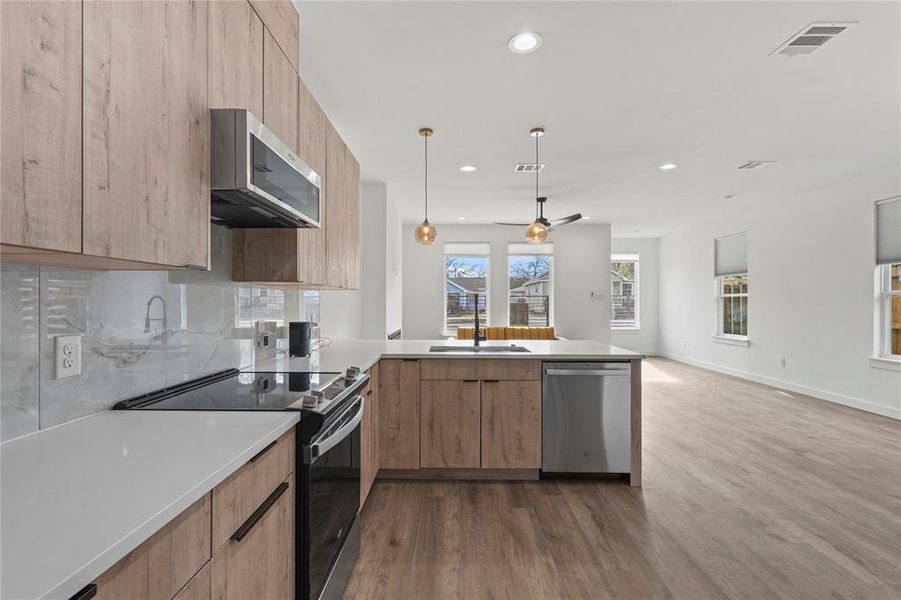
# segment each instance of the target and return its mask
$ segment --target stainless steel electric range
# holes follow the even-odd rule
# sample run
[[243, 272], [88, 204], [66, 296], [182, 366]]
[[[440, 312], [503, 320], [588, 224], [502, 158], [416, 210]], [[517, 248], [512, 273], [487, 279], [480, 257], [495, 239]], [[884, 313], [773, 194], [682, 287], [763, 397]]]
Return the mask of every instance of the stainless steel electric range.
[[360, 426], [365, 403], [361, 392], [370, 377], [353, 366], [346, 373], [294, 372], [244, 372], [232, 369], [119, 402], [113, 409], [146, 410], [199, 410], [232, 411], [285, 410], [302, 412], [297, 436], [297, 459], [300, 493], [296, 494], [296, 593], [298, 600], [328, 600], [340, 598], [359, 551], [360, 533], [357, 519], [360, 507]]

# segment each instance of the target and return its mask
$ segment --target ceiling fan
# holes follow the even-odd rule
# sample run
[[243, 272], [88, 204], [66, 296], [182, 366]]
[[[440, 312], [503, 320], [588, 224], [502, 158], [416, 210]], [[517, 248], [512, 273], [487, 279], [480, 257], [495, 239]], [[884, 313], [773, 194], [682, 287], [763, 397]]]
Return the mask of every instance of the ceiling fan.
[[530, 135], [535, 138], [536, 148], [535, 172], [536, 184], [536, 219], [530, 223], [519, 223], [495, 222], [497, 225], [527, 227], [525, 236], [528, 242], [538, 244], [542, 243], [547, 239], [548, 231], [556, 227], [575, 222], [582, 219], [582, 214], [576, 213], [556, 220], [549, 220], [544, 216], [543, 209], [547, 198], [539, 195], [539, 173], [540, 169], [539, 154], [539, 138], [544, 135], [544, 128], [536, 127], [530, 130]]

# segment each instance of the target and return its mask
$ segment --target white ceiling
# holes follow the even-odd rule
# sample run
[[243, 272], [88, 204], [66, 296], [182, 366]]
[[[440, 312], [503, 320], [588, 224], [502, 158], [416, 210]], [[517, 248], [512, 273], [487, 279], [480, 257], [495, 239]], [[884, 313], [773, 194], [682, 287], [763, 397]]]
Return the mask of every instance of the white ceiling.
[[[901, 38], [898, 2], [300, 2], [301, 74], [360, 161], [365, 181], [385, 181], [408, 223], [422, 219], [423, 149], [417, 130], [424, 125], [436, 129], [430, 141], [430, 219], [435, 222], [527, 220], [533, 215], [534, 176], [514, 173], [513, 164], [534, 159], [534, 143], [527, 131], [538, 124], [548, 130], [542, 141], [542, 194], [549, 197], [547, 216], [554, 218], [579, 211], [596, 221], [612, 223], [615, 235], [658, 236], [702, 215], [789, 199], [808, 190], [840, 187], [865, 173], [899, 168]], [[811, 55], [793, 58], [768, 54], [812, 21], [860, 21]], [[524, 29], [540, 32], [545, 42], [536, 53], [518, 56], [506, 50], [507, 39]], [[735, 167], [749, 160], [778, 160], [776, 167], [741, 172]], [[675, 170], [661, 173], [656, 167], [668, 161], [681, 165]], [[467, 175], [457, 168], [471, 162], [480, 169]]]

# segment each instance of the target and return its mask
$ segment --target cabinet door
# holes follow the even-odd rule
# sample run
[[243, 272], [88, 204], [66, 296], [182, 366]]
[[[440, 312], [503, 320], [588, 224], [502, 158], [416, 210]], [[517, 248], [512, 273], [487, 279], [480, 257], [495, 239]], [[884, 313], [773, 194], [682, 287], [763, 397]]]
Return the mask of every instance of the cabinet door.
[[287, 57], [295, 72], [298, 70], [299, 42], [299, 19], [297, 11], [294, 6], [292, 0], [251, 0], [250, 4], [259, 15], [266, 27]]
[[420, 366], [419, 360], [404, 360], [389, 359], [380, 361], [379, 372], [379, 416], [380, 424], [379, 453], [380, 467], [390, 469], [418, 469], [420, 465]]
[[541, 460], [541, 381], [483, 381], [481, 389], [481, 432], [482, 468], [518, 468], [525, 469], [540, 468]]
[[0, 129], [3, 135], [0, 174], [2, 182], [2, 243], [28, 247], [81, 253], [82, 192], [80, 183], [82, 171], [81, 137], [82, 67], [82, 4], [78, 2], [0, 2], [0, 55], [2, 59], [2, 97], [0, 101]]
[[360, 505], [363, 506], [368, 495], [372, 476], [373, 465], [372, 462], [372, 453], [371, 449], [374, 439], [373, 432], [374, 428], [372, 398], [374, 394], [371, 380], [363, 392], [364, 402], [364, 415], [361, 423], [360, 442], [360, 469], [361, 475], [360, 498]]
[[478, 468], [480, 464], [480, 389], [478, 381], [422, 381], [421, 386], [421, 468]]
[[326, 239], [328, 224], [326, 213], [328, 198], [326, 186], [327, 119], [320, 106], [301, 79], [297, 77], [298, 89], [298, 154], [320, 177], [320, 229], [300, 229], [296, 232], [298, 264], [298, 276], [301, 282], [324, 285], [326, 281]]
[[263, 122], [281, 140], [291, 148], [294, 152], [298, 152], [298, 95], [297, 74], [269, 31], [265, 30], [264, 34], [263, 55], [264, 76], [263, 81]]
[[210, 202], [210, 144], [208, 85], [208, 2], [132, 2], [87, 2], [83, 4], [84, 56], [83, 119], [83, 250], [85, 254], [179, 267], [191, 266], [205, 268], [209, 266]]
[[209, 70], [210, 108], [247, 108], [259, 119], [263, 119], [263, 54], [264, 34], [262, 21], [247, 1], [218, 1], [210, 3]]
[[345, 288], [350, 289], [359, 289], [360, 265], [360, 173], [358, 161], [345, 145], [345, 157], [344, 220], [347, 226], [344, 232], [345, 278]]
[[233, 537], [212, 557], [212, 597], [218, 600], [245, 600], [251, 598], [264, 598], [268, 600], [294, 600], [294, 574], [294, 540], [295, 526], [294, 501], [295, 489], [293, 473], [287, 480], [288, 487], [262, 515], [242, 539], [238, 540]]
[[351, 225], [347, 222], [346, 181], [345, 169], [346, 165], [346, 153], [344, 143], [332, 125], [327, 122], [326, 189], [325, 219], [326, 227], [326, 283], [329, 287], [346, 288], [348, 283], [347, 252], [347, 242]]
[[211, 600], [211, 563], [208, 562], [174, 597], [173, 600]]

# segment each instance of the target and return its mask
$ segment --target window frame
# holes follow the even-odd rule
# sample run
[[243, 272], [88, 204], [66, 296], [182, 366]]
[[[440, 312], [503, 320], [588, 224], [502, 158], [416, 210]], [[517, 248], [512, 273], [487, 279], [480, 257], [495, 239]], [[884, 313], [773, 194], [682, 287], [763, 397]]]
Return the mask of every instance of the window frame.
[[894, 264], [901, 270], [901, 263], [891, 263], [877, 266], [877, 295], [876, 328], [876, 357], [885, 360], [901, 362], [901, 354], [892, 354], [891, 349], [892, 333], [891, 328], [892, 298], [901, 296], [901, 290], [891, 290], [891, 271]]
[[[610, 258], [611, 268], [608, 270], [612, 270], [612, 263], [619, 262], [634, 262], [634, 279], [632, 283], [632, 294], [635, 300], [634, 321], [634, 325], [617, 325], [611, 314], [609, 320], [611, 331], [640, 331], [641, 327], [640, 312], [641, 289], [640, 278], [640, 254], [636, 253], [622, 253], [620, 254], [612, 254]], [[624, 295], [622, 284], [620, 290], [620, 295]], [[611, 295], [614, 290], [611, 284]]]
[[550, 247], [549, 251], [532, 253], [524, 252], [510, 251], [511, 246], [520, 246], [514, 243], [508, 244], [506, 266], [507, 314], [506, 327], [512, 327], [522, 326], [520, 325], [511, 325], [511, 313], [510, 306], [511, 302], [510, 271], [510, 259], [516, 257], [530, 257], [547, 256], [549, 263], [547, 292], [548, 300], [548, 327], [554, 327], [555, 307], [555, 297], [554, 293], [555, 285], [555, 263], [553, 250], [553, 246], [545, 244], [545, 248]]
[[447, 257], [473, 258], [485, 259], [485, 321], [481, 326], [488, 326], [491, 313], [491, 296], [490, 292], [491, 284], [490, 271], [491, 260], [490, 247], [488, 254], [481, 253], [459, 252], [448, 252], [446, 248], [443, 257], [444, 268], [442, 274], [442, 313], [443, 325], [442, 331], [444, 336], [456, 337], [456, 329], [452, 331], [448, 329], [447, 314], [447, 292], [446, 288], [447, 276]]
[[[724, 274], [715, 277], [715, 306], [716, 326], [714, 338], [728, 343], [733, 342], [739, 345], [747, 345], [750, 338], [750, 319], [748, 319], [750, 304], [750, 289], [751, 285], [750, 276], [748, 272], [740, 273]], [[747, 326], [747, 334], [743, 335], [724, 332], [723, 320], [724, 316], [723, 307], [723, 299], [728, 297], [731, 298], [745, 298], [748, 309], [745, 315]], [[726, 294], [724, 291], [724, 279], [730, 277], [736, 277], [743, 276], [747, 279], [747, 292], [730, 293]]]

